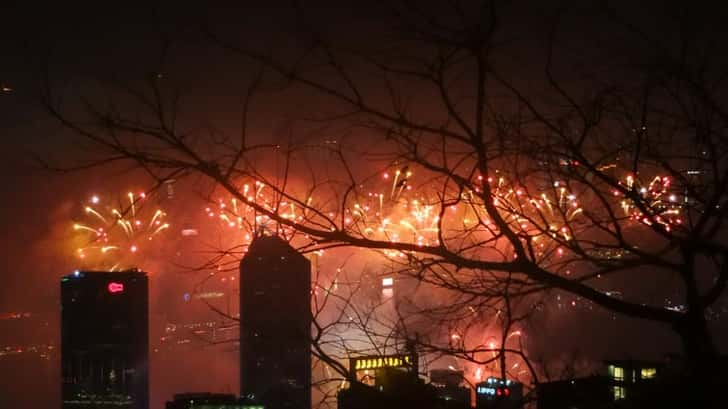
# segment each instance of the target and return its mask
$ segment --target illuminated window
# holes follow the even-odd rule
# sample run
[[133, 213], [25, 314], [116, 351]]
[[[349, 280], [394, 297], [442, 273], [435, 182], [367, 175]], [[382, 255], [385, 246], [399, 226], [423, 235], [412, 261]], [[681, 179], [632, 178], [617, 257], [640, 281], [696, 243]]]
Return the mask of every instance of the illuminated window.
[[624, 368], [612, 366], [609, 367], [610, 371], [610, 375], [614, 378], [612, 379], [619, 381], [623, 381], [624, 379]]
[[625, 397], [625, 391], [624, 387], [618, 386], [614, 386], [613, 389], [614, 395], [614, 399], [617, 400], [624, 399]]
[[650, 379], [655, 377], [656, 375], [656, 368], [644, 368], [642, 369], [641, 370], [641, 379]]

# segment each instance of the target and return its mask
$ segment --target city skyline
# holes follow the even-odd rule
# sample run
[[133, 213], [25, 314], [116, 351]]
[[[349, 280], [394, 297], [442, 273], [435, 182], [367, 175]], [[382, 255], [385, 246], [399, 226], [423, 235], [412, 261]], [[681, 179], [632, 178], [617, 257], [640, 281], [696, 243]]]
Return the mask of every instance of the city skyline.
[[[291, 386], [310, 388], [311, 407], [333, 407], [350, 380], [349, 359], [368, 357], [370, 384], [387, 389], [396, 384], [430, 397], [430, 371], [454, 370], [474, 392], [488, 378], [522, 384], [525, 398], [538, 402], [538, 384], [570, 380], [601, 395], [607, 386], [612, 399], [637, 402], [653, 382], [668, 382], [679, 399], [710, 399], [723, 385], [722, 356], [728, 353], [728, 149], [728, 104], [724, 79], [728, 62], [719, 49], [725, 37], [723, 9], [706, 5], [621, 1], [551, 4], [530, 1], [468, 0], [447, 2], [279, 1], [263, 5], [220, 6], [163, 2], [149, 6], [121, 5], [109, 10], [81, 5], [3, 5], [6, 22], [0, 30], [0, 110], [6, 136], [2, 139], [3, 255], [5, 266], [0, 294], [0, 368], [5, 374], [0, 400], [36, 408], [61, 402], [63, 321], [58, 308], [68, 302], [56, 284], [76, 272], [142, 270], [148, 274], [149, 404], [156, 408], [181, 393], [206, 392], [211, 400], [256, 393], [286, 378]], [[307, 321], [310, 325], [310, 377], [274, 375], [252, 387], [249, 363], [272, 369], [286, 361], [250, 361], [249, 345], [269, 356], [303, 348], [282, 341], [296, 339]], [[311, 271], [307, 279], [279, 260], [250, 264], [256, 240], [274, 236]], [[415, 350], [424, 385], [378, 365]], [[633, 386], [603, 361], [661, 362], [656, 378], [633, 372]], [[255, 332], [275, 332], [280, 343], [250, 341]], [[554, 383], [542, 393], [562, 399], [569, 385]], [[126, 296], [121, 280], [104, 295]], [[284, 294], [256, 304], [257, 292]], [[450, 380], [445, 388], [456, 394], [460, 387]], [[256, 279], [246, 281], [245, 263]], [[371, 394], [356, 385], [349, 392]]]

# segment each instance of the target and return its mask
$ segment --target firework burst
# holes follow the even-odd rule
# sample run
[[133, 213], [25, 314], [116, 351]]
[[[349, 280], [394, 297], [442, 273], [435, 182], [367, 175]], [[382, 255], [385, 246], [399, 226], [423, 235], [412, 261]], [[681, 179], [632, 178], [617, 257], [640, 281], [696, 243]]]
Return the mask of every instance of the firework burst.
[[[646, 225], [651, 225], [655, 223], [662, 225], [667, 231], [671, 231], [674, 227], [682, 224], [681, 205], [676, 194], [672, 193], [671, 181], [669, 177], [656, 176], [646, 183], [631, 175], [627, 175], [624, 180], [620, 181], [620, 185], [633, 194], [625, 197], [620, 201], [620, 205], [626, 217]], [[614, 196], [618, 197], [626, 195], [615, 189]]]
[[145, 193], [135, 194], [130, 192], [115, 201], [106, 201], [95, 195], [83, 204], [83, 216], [80, 221], [74, 222], [72, 226], [77, 239], [82, 245], [75, 249], [75, 255], [86, 268], [114, 270], [136, 266], [144, 261], [150, 254], [151, 243], [157, 241], [159, 236], [170, 227], [164, 211], [148, 202], [148, 197]]
[[[459, 189], [446, 192], [446, 198], [425, 186], [418, 186], [412, 171], [406, 166], [400, 169], [384, 171], [368, 184], [362, 184], [343, 206], [328, 208], [317, 206], [315, 197], [296, 200], [282, 199], [263, 182], [253, 181], [241, 185], [240, 198], [216, 198], [204, 210], [208, 218], [230, 237], [227, 248], [246, 248], [256, 231], [269, 230], [290, 238], [295, 230], [255, 210], [254, 204], [285, 219], [301, 224], [346, 231], [351, 236], [395, 243], [406, 243], [421, 246], [438, 246], [441, 241], [458, 240], [467, 235], [471, 241], [486, 240], [498, 234], [483, 204], [479, 186], [490, 186], [495, 206], [510, 227], [521, 234], [538, 239], [544, 236], [563, 242], [572, 239], [571, 227], [582, 211], [581, 205], [566, 184], [555, 182], [553, 188], [531, 192], [525, 187], [507, 181], [501, 177], [484, 184], [481, 176], [472, 182], [472, 189]], [[386, 257], [407, 258], [406, 253], [396, 250], [381, 250]]]

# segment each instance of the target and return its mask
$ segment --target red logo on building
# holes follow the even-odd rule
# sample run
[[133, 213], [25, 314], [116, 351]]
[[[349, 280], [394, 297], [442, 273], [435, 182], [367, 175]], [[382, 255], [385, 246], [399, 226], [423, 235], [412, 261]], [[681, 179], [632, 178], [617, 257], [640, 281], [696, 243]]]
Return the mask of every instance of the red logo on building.
[[109, 292], [112, 293], [124, 292], [124, 285], [121, 283], [114, 282], [110, 282], [107, 287]]

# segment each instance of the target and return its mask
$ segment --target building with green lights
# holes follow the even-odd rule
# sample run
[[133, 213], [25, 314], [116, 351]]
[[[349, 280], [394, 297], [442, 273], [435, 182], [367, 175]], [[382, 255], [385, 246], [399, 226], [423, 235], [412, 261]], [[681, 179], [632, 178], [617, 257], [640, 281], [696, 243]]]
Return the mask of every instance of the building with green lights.
[[206, 393], [183, 393], [181, 394], [175, 394], [173, 400], [166, 403], [165, 409], [265, 409], [264, 405], [250, 401], [244, 398], [238, 398], [234, 395], [230, 394]]

